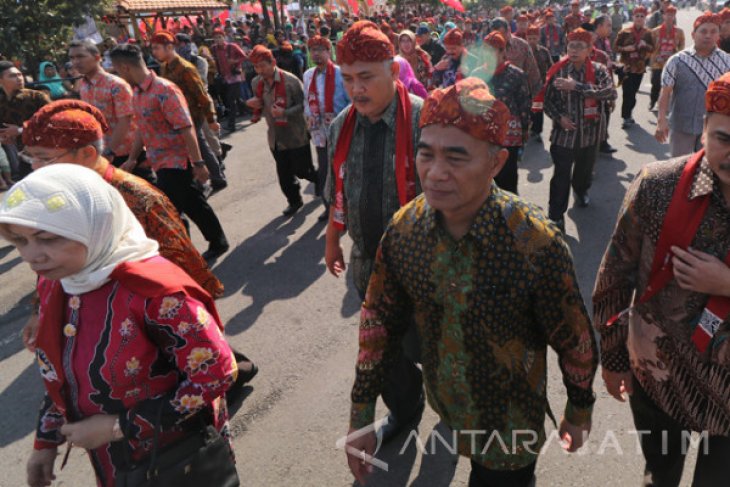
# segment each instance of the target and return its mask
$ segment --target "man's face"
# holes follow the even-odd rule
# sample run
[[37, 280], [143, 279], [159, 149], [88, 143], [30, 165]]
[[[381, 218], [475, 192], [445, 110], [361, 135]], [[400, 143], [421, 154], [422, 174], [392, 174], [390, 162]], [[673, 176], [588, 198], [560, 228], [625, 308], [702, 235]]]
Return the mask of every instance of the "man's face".
[[497, 151], [487, 142], [476, 138], [454, 126], [439, 125], [435, 124], [424, 127], [417, 147], [416, 164], [418, 173], [426, 199], [431, 207], [447, 214], [452, 214], [461, 210], [477, 207], [488, 195], [491, 182], [503, 165], [508, 154], [506, 150]]
[[660, 9], [662, 13], [665, 13], [667, 7], [671, 5], [671, 2], [662, 2], [660, 5]]
[[213, 40], [216, 45], [221, 45], [225, 43], [225, 36], [221, 34], [217, 34], [213, 36]]
[[703, 135], [703, 141], [705, 149], [705, 156], [712, 170], [720, 180], [723, 186], [730, 187], [730, 116], [718, 113], [709, 113], [706, 118]]
[[569, 58], [571, 62], [579, 64], [585, 62], [589, 54], [589, 49], [588, 45], [584, 42], [580, 41], [572, 41], [567, 44], [567, 53]]
[[33, 271], [43, 277], [53, 280], [58, 280], [78, 273], [85, 267], [88, 253], [86, 246], [81, 243], [50, 232], [40, 230], [20, 225], [9, 224], [3, 226], [3, 234], [18, 250], [22, 259], [29, 264]]
[[692, 33], [693, 42], [694, 40], [695, 49], [703, 51], [712, 50], [717, 44], [720, 38], [720, 31], [719, 26], [713, 23], [703, 23]]
[[529, 22], [527, 21], [519, 21], [521, 22], [517, 22], [517, 31], [521, 32], [525, 32], [527, 29], [529, 25]]
[[579, 15], [580, 13], [580, 5], [578, 4], [571, 4], [570, 9], [571, 7], [571, 13], [575, 15]]
[[456, 60], [460, 59], [461, 56], [463, 51], [463, 47], [459, 45], [446, 45], [445, 48], [446, 52], [452, 59], [456, 61]]
[[98, 68], [101, 59], [100, 55], [93, 55], [83, 47], [73, 47], [69, 49], [69, 58], [74, 68], [82, 75], [86, 75], [92, 72]]
[[430, 40], [430, 35], [426, 33], [425, 34], [421, 34], [416, 36], [417, 43], [421, 46], [428, 43]]
[[606, 21], [596, 27], [596, 34], [599, 38], [603, 38], [608, 37], [611, 33], [611, 23], [607, 21]]
[[11, 93], [15, 92], [24, 88], [24, 79], [22, 73], [17, 68], [13, 67], [6, 70], [0, 75], [0, 81], [4, 90]]
[[675, 21], [676, 14], [673, 12], [664, 12], [663, 17], [665, 24], [669, 25], [673, 25]]
[[730, 18], [728, 18], [728, 19], [722, 22], [720, 30], [721, 37], [725, 38], [729, 36], [730, 36]]
[[644, 13], [637, 13], [633, 15], [633, 21], [634, 25], [638, 28], [643, 28], [645, 24], [646, 16]]
[[398, 78], [399, 66], [396, 62], [370, 62], [356, 61], [354, 64], [341, 64], [341, 71], [346, 91], [358, 113], [366, 117], [375, 118], [381, 115], [391, 102], [395, 93], [395, 82]]
[[546, 17], [546, 23], [550, 25], [554, 25], [555, 23], [555, 17], [553, 16], [549, 16], [551, 17]]
[[154, 58], [159, 62], [169, 62], [174, 56], [174, 46], [171, 44], [162, 44], [152, 43], [151, 46], [151, 51]]
[[530, 45], [534, 47], [535, 46], [539, 43], [539, 38], [540, 38], [539, 34], [534, 34], [532, 35], [528, 35], [527, 34], [526, 39]]
[[275, 66], [274, 62], [264, 60], [257, 63], [253, 65], [254, 69], [255, 69], [256, 73], [264, 78], [269, 79], [274, 76]]
[[321, 66], [325, 65], [330, 58], [330, 51], [324, 47], [316, 47], [311, 49], [310, 48], [310, 53], [312, 60], [316, 64]]

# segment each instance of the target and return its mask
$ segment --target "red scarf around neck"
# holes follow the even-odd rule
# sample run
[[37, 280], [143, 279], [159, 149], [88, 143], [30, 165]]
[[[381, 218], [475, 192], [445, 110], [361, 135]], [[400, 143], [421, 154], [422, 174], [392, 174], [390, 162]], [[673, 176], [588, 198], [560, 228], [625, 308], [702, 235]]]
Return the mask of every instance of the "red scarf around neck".
[[[68, 297], [62, 287], [60, 281], [41, 279], [38, 286], [45, 291], [39, 294], [47, 299], [41, 302], [41, 312], [39, 318], [39, 330], [37, 340], [38, 363], [47, 370], [52, 370], [55, 374], [52, 380], [48, 375], [44, 374], [45, 387], [50, 398], [66, 419], [71, 419], [68, 415], [69, 407], [66, 394], [66, 380], [63, 364], [63, 331]], [[123, 263], [117, 266], [110, 276], [111, 281], [117, 281], [123, 286], [144, 297], [150, 298], [170, 295], [180, 292], [201, 302], [222, 329], [221, 322], [213, 300], [209, 294], [204, 290], [182, 269], [161, 257], [154, 257], [144, 261]]]
[[[400, 81], [396, 81], [396, 95], [398, 99], [396, 110], [396, 131], [395, 138], [396, 146], [395, 163], [396, 181], [399, 201], [402, 207], [416, 196], [415, 169], [412, 135], [412, 115], [411, 104], [407, 89]], [[356, 111], [353, 104], [349, 109], [336, 144], [333, 165], [335, 177], [335, 190], [334, 209], [332, 223], [338, 231], [345, 231], [347, 218], [344, 185], [344, 178], [346, 167], [346, 163], [356, 123]]]
[[[325, 107], [325, 114], [330, 114], [330, 119], [334, 118], [335, 69], [334, 64], [331, 60], [328, 60], [325, 70], [325, 91], [324, 95]], [[314, 71], [308, 92], [308, 102], [312, 115], [317, 119], [321, 117], [318, 95], [317, 84], [318, 70]]]
[[[685, 250], [692, 244], [709, 206], [712, 196], [708, 194], [690, 199], [689, 197], [693, 182], [703, 160], [705, 152], [703, 149], [690, 157], [683, 170], [664, 218], [655, 250], [649, 279], [645, 290], [637, 300], [637, 304], [645, 303], [667, 285], [674, 277], [671, 246], [676, 246]], [[730, 298], [723, 296], [710, 296], [702, 316], [692, 335], [692, 341], [699, 352], [704, 353], [711, 341], [717, 325], [730, 315]], [[610, 319], [606, 325], [612, 325], [622, 313], [619, 313]], [[704, 319], [708, 313], [715, 316], [709, 324]], [[723, 261], [730, 266], [730, 251]]]
[[[276, 68], [273, 77], [272, 82], [274, 86], [273, 105], [277, 105], [283, 108], [287, 108], [287, 101], [285, 81], [284, 76], [278, 68]], [[264, 85], [266, 84], [266, 80], [262, 77], [257, 86], [256, 93], [256, 97], [263, 102]], [[253, 114], [252, 123], [256, 123], [261, 119], [262, 113], [262, 109], [256, 109]], [[275, 119], [275, 125], [280, 126], [288, 126], [286, 115], [282, 117]], [[279, 81], [277, 81], [277, 76], [279, 77]]]
[[[564, 67], [570, 63], [570, 59], [566, 56], [553, 65], [547, 72], [545, 84], [537, 95], [533, 100], [532, 107], [532, 112], [539, 112], [543, 111], [545, 94], [548, 86], [553, 77]], [[598, 119], [599, 115], [598, 108], [598, 101], [592, 98], [584, 97], [584, 118], [588, 120], [593, 120]], [[595, 84], [596, 79], [593, 65], [591, 59], [586, 59], [584, 64], [585, 68], [585, 83], [590, 84]]]

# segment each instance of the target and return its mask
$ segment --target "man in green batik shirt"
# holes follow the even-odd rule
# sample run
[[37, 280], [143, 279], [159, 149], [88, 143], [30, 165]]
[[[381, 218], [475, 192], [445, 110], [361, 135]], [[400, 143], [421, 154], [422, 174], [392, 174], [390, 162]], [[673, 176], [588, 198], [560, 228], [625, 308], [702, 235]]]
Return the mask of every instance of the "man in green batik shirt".
[[[590, 431], [592, 409], [595, 398], [592, 387], [598, 356], [596, 342], [576, 280], [572, 259], [562, 235], [540, 210], [516, 196], [498, 189], [492, 182], [505, 163], [508, 153], [502, 146], [509, 117], [508, 107], [493, 97], [482, 80], [467, 78], [454, 86], [432, 92], [424, 104], [420, 120], [421, 135], [415, 162], [424, 193], [400, 210], [388, 226], [379, 247], [362, 310], [355, 384], [352, 390], [351, 433], [373, 423], [376, 400], [411, 317], [415, 316], [422, 353], [423, 374], [429, 403], [446, 425], [456, 432], [459, 453], [472, 459], [470, 486], [528, 486], [533, 480], [538, 453], [545, 440], [544, 421], [546, 412], [551, 415], [546, 397], [547, 377], [547, 344], [556, 350], [568, 397], [558, 433], [571, 453], [581, 447]], [[354, 475], [362, 484], [370, 470], [365, 461], [375, 448], [375, 434], [359, 432], [348, 440], [348, 463]]]

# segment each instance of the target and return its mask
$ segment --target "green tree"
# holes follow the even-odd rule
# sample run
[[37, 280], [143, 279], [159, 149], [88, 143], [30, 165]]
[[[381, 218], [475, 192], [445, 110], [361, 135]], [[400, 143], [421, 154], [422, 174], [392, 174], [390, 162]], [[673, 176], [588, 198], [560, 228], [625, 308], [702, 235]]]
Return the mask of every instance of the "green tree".
[[34, 74], [40, 62], [46, 59], [55, 60], [64, 58], [66, 46], [73, 36], [72, 26], [82, 22], [84, 15], [89, 15], [98, 20], [114, 0], [99, 0], [92, 2], [85, 0], [0, 0], [0, 51], [4, 57], [21, 59]]

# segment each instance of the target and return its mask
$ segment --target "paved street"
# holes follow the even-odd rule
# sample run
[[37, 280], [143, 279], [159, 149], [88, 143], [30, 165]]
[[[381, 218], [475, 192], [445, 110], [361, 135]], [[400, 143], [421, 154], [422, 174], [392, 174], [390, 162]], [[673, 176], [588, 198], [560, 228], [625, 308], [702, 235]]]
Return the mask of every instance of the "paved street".
[[[225, 297], [217, 302], [232, 345], [248, 354], [262, 369], [232, 421], [238, 467], [244, 487], [314, 486], [321, 487], [354, 485], [342, 451], [335, 448], [336, 440], [347, 431], [349, 398], [357, 349], [357, 299], [344, 280], [329, 276], [324, 265], [324, 224], [316, 222], [323, 206], [314, 198], [312, 185], [307, 184], [304, 208], [291, 220], [280, 216], [286, 204], [277, 184], [273, 158], [266, 147], [265, 124], [246, 124], [227, 141], [235, 146], [226, 161], [230, 187], [212, 199], [233, 249], [216, 263], [215, 270], [226, 286]], [[28, 313], [34, 277], [12, 248], [0, 243], [0, 487], [25, 486], [25, 462], [30, 451], [42, 385], [32, 355], [24, 350], [18, 334]], [[653, 138], [656, 116], [648, 111], [649, 74], [645, 76], [635, 115], [638, 125], [625, 132], [617, 115], [611, 119], [610, 142], [620, 150], [612, 157], [600, 156], [596, 169], [590, 208], [570, 208], [567, 215], [567, 237], [572, 249], [583, 295], [588, 307], [595, 275], [626, 187], [644, 164], [668, 158], [668, 146], [659, 145]], [[537, 465], [538, 486], [603, 485], [638, 485], [644, 468], [628, 406], [614, 401], [605, 391], [599, 373], [595, 386], [597, 395], [592, 436], [584, 452], [567, 456], [553, 439]], [[422, 454], [412, 440], [404, 448], [405, 436], [381, 449], [377, 457], [388, 463], [388, 472], [376, 471], [369, 486], [464, 486], [468, 480], [469, 462], [452, 455], [442, 447], [433, 452], [429, 436], [434, 429], [447, 439], [452, 436], [437, 424], [437, 416], [428, 408], [418, 432], [429, 454]], [[546, 144], [532, 140], [520, 169], [520, 194], [546, 208], [552, 167]], [[90, 465], [83, 452], [76, 448], [54, 485], [79, 487], [94, 486]], [[554, 353], [549, 366], [549, 399], [558, 420], [565, 403], [565, 394]], [[678, 21], [690, 40], [691, 23], [697, 14], [696, 10], [679, 12]], [[193, 239], [201, 250], [206, 248], [196, 228]], [[688, 462], [684, 485], [688, 485], [694, 464]], [[545, 424], [549, 435], [555, 429], [549, 419]], [[546, 122], [545, 141], [550, 124]]]

